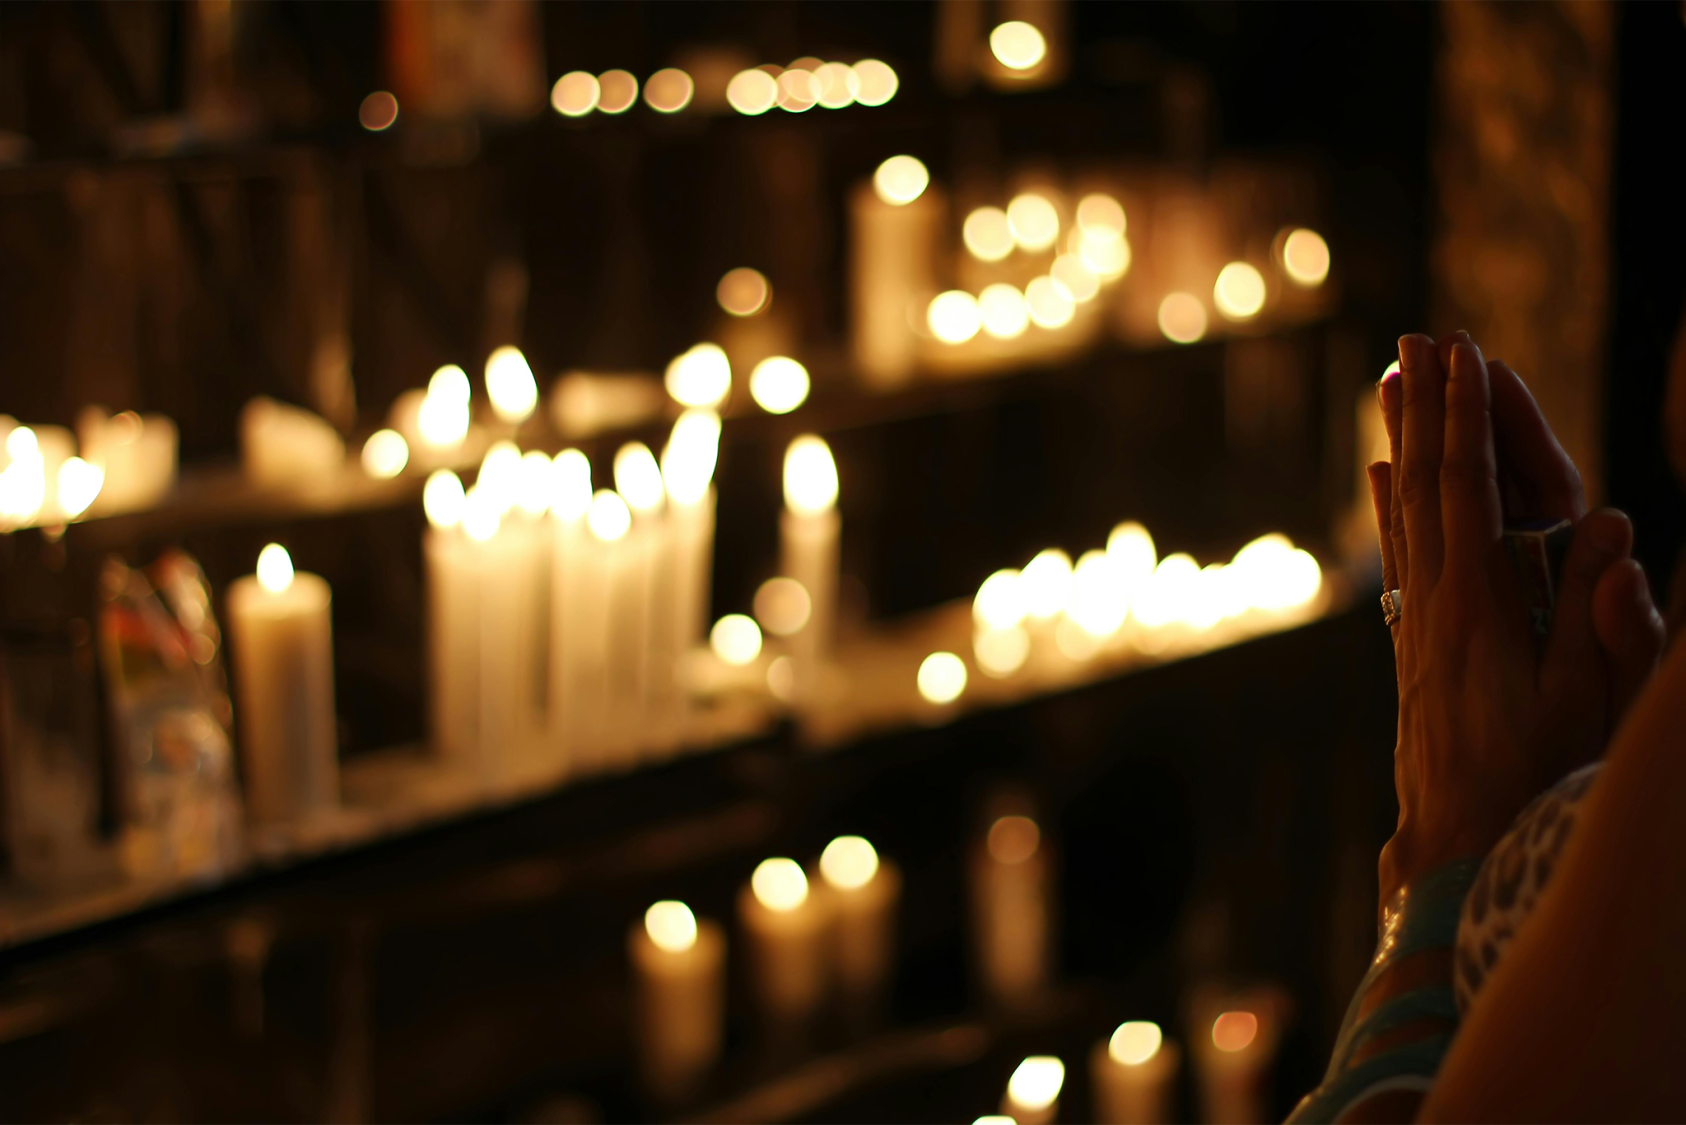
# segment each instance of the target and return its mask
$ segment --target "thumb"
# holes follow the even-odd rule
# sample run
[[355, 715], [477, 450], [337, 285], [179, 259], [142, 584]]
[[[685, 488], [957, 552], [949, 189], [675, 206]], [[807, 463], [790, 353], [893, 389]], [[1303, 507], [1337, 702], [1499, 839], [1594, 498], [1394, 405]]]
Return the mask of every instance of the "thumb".
[[1653, 602], [1643, 567], [1634, 559], [1621, 559], [1610, 566], [1598, 579], [1592, 597], [1592, 622], [1606, 661], [1611, 727], [1617, 725], [1656, 667], [1665, 640], [1664, 624]]

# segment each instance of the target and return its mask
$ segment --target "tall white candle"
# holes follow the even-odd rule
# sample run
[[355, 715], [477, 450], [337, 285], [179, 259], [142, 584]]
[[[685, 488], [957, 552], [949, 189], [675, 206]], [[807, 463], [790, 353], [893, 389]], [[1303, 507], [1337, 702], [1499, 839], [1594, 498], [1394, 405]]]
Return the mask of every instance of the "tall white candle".
[[903, 382], [913, 374], [919, 341], [914, 327], [936, 289], [934, 274], [935, 247], [948, 210], [940, 192], [929, 188], [929, 177], [922, 163], [910, 156], [896, 156], [882, 163], [872, 182], [856, 185], [849, 198], [851, 254], [852, 333], [855, 358], [863, 375], [873, 383], [887, 387]]
[[466, 493], [454, 471], [436, 470], [424, 485], [423, 504], [429, 527], [424, 540], [428, 605], [428, 653], [431, 736], [435, 752], [445, 761], [461, 768], [477, 768], [479, 752], [478, 727], [478, 690], [480, 635], [478, 620], [479, 576], [476, 552], [460, 531]]
[[258, 822], [280, 822], [303, 819], [338, 804], [337, 747], [334, 704], [331, 599], [328, 583], [317, 575], [295, 571], [285, 548], [271, 543], [260, 553], [256, 574], [235, 580], [227, 596], [234, 655], [238, 706], [237, 723], [243, 750], [243, 776], [249, 813]]
[[1175, 1043], [1164, 1040], [1159, 1025], [1146, 1021], [1131, 1021], [1120, 1025], [1108, 1040], [1097, 1043], [1091, 1052], [1090, 1068], [1096, 1119], [1104, 1125], [1152, 1125], [1171, 1120], [1173, 1091], [1180, 1063], [1180, 1051]]
[[1048, 978], [1051, 930], [1048, 856], [1035, 821], [1026, 816], [1012, 815], [999, 818], [992, 825], [981, 848], [974, 853], [971, 870], [977, 967], [983, 986], [993, 1002], [1007, 1006], [1021, 1006], [1045, 985]]
[[811, 697], [819, 680], [820, 668], [830, 656], [835, 619], [839, 568], [840, 518], [836, 508], [839, 487], [837, 471], [829, 446], [818, 436], [806, 435], [796, 438], [787, 449], [783, 473], [785, 509], [781, 516], [781, 573], [799, 582], [809, 595], [811, 606], [808, 622], [791, 638], [792, 655], [797, 668], [798, 692]]
[[704, 644], [710, 617], [716, 497], [711, 483], [717, 462], [721, 425], [718, 415], [708, 410], [688, 410], [677, 420], [661, 459], [674, 544], [674, 604], [672, 620], [675, 650], [680, 656]]
[[623, 444], [614, 461], [616, 487], [633, 514], [633, 529], [624, 544], [629, 564], [617, 572], [621, 582], [612, 592], [614, 620], [612, 642], [618, 654], [612, 662], [611, 706], [629, 720], [628, 745], [633, 757], [675, 740], [678, 715], [677, 655], [673, 650], [674, 635], [671, 620], [673, 596], [673, 554], [663, 478], [652, 452], [641, 442]]
[[478, 593], [475, 624], [478, 630], [477, 715], [477, 766], [489, 777], [502, 777], [514, 763], [521, 733], [520, 658], [519, 643], [522, 607], [515, 572], [519, 564], [519, 546], [509, 534], [500, 534], [502, 516], [495, 488], [484, 482], [484, 468], [481, 480], [466, 493], [462, 525], [474, 562]]
[[833, 952], [837, 980], [842, 993], [852, 1005], [871, 1007], [883, 996], [894, 961], [895, 922], [901, 891], [901, 874], [894, 864], [881, 861], [871, 843], [857, 835], [835, 838], [821, 854], [819, 868], [828, 894], [833, 925]]
[[775, 1022], [800, 1022], [812, 1016], [823, 1002], [829, 983], [828, 917], [824, 901], [812, 894], [801, 867], [786, 857], [763, 861], [738, 896], [739, 923], [745, 937], [754, 992], [764, 1013]]
[[1058, 1099], [1063, 1086], [1065, 1068], [1062, 1060], [1053, 1056], [1030, 1056], [1023, 1060], [1010, 1078], [1001, 1109], [1002, 1114], [1011, 1118], [1020, 1125], [1049, 1125], [1058, 1117]]
[[573, 767], [583, 753], [597, 700], [588, 693], [585, 645], [588, 621], [598, 609], [593, 601], [598, 580], [594, 569], [600, 560], [585, 522], [593, 500], [590, 462], [578, 449], [566, 449], [552, 463], [550, 510], [553, 537], [552, 550], [549, 719], [552, 741], [568, 756]]
[[629, 956], [633, 967], [640, 1069], [650, 1090], [663, 1100], [682, 1097], [719, 1056], [723, 1030], [725, 969], [725, 941], [721, 926], [708, 920], [698, 921], [683, 902], [663, 901], [650, 906], [641, 924], [633, 926], [628, 935]]
[[573, 762], [580, 772], [598, 772], [613, 764], [612, 752], [617, 734], [610, 696], [610, 667], [616, 651], [612, 646], [613, 592], [625, 580], [616, 578], [617, 570], [625, 567], [622, 549], [632, 524], [630, 510], [621, 496], [607, 489], [595, 492], [586, 520], [589, 535], [583, 543], [579, 611], [569, 617], [569, 626], [577, 629], [577, 644], [570, 643], [570, 656], [578, 659], [574, 679], [583, 707], [575, 718], [582, 734]]

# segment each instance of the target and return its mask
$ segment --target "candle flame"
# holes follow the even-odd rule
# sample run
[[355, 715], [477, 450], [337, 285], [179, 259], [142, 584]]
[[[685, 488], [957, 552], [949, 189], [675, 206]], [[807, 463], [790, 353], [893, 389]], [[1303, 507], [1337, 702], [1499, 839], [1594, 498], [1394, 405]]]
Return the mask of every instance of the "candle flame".
[[1035, 26], [1023, 21], [1014, 20], [1000, 24], [990, 32], [989, 41], [992, 54], [1006, 68], [1017, 71], [1031, 70], [1043, 61], [1046, 55], [1046, 42], [1044, 36]]
[[1123, 235], [1127, 229], [1126, 215], [1122, 206], [1115, 198], [1105, 193], [1092, 193], [1082, 198], [1076, 208], [1075, 216], [1078, 227], [1085, 232], [1105, 231]]
[[1014, 198], [1009, 204], [1006, 211], [1010, 229], [1019, 246], [1031, 253], [1044, 251], [1053, 246], [1059, 235], [1060, 225], [1059, 215], [1053, 203], [1045, 196], [1036, 192], [1024, 192]]
[[984, 262], [997, 262], [1007, 258], [1015, 246], [1015, 241], [1005, 212], [998, 207], [984, 206], [970, 212], [962, 225], [962, 237], [967, 250], [975, 257]]
[[738, 72], [728, 83], [726, 93], [728, 104], [740, 114], [754, 116], [766, 113], [776, 104], [779, 92], [776, 78], [757, 67]]
[[1225, 265], [1218, 275], [1213, 292], [1214, 303], [1220, 312], [1230, 319], [1243, 320], [1251, 317], [1260, 311], [1265, 301], [1266, 289], [1263, 277], [1257, 269], [1248, 263], [1237, 261]]
[[66, 519], [74, 519], [87, 510], [97, 497], [103, 486], [105, 474], [103, 469], [73, 455], [62, 463], [57, 474], [57, 491], [59, 508]]
[[1156, 548], [1151, 535], [1143, 525], [1134, 521], [1127, 521], [1114, 527], [1108, 538], [1106, 552], [1116, 561], [1122, 579], [1130, 589], [1136, 589], [1151, 576], [1157, 561]]
[[931, 300], [927, 310], [927, 324], [932, 334], [944, 343], [957, 344], [966, 342], [976, 336], [983, 323], [978, 301], [970, 294], [960, 290], [950, 290], [939, 294]]
[[929, 654], [922, 662], [918, 670], [916, 681], [919, 694], [928, 702], [939, 705], [944, 705], [954, 702], [964, 692], [968, 677], [964, 661], [954, 653], [940, 651]]
[[294, 578], [294, 567], [288, 551], [279, 543], [270, 543], [263, 548], [257, 560], [256, 575], [259, 585], [269, 593], [280, 594], [289, 588]]
[[417, 428], [424, 443], [435, 448], [445, 448], [457, 445], [466, 437], [470, 422], [470, 385], [466, 374], [459, 366], [447, 365], [438, 369], [431, 378], [428, 389], [417, 414]]
[[1127, 1066], [1138, 1066], [1147, 1062], [1157, 1055], [1161, 1048], [1163, 1037], [1160, 1027], [1151, 1021], [1130, 1021], [1122, 1024], [1116, 1029], [1109, 1040], [1108, 1053], [1114, 1061]]
[[590, 462], [580, 450], [569, 448], [558, 454], [551, 465], [549, 507], [553, 515], [571, 521], [583, 518], [592, 506], [593, 498]]
[[987, 849], [992, 859], [1002, 864], [1015, 865], [1026, 862], [1036, 854], [1040, 845], [1040, 830], [1035, 821], [1028, 817], [1020, 815], [1008, 815], [998, 819], [992, 824], [987, 837]]
[[1027, 312], [1032, 322], [1044, 329], [1057, 329], [1070, 324], [1075, 314], [1075, 303], [1065, 289], [1051, 277], [1044, 275], [1033, 278], [1028, 284], [1025, 291]]
[[1020, 624], [1001, 629], [985, 628], [976, 631], [973, 642], [974, 661], [982, 671], [995, 678], [1005, 678], [1018, 671], [1028, 659], [1031, 643], [1028, 631]]
[[1059, 1058], [1051, 1056], [1032, 1056], [1025, 1058], [1011, 1076], [1008, 1086], [1008, 1097], [1015, 1104], [1031, 1110], [1042, 1110], [1052, 1105], [1057, 1099], [1063, 1086], [1065, 1067]]
[[1073, 576], [1072, 562], [1066, 552], [1057, 548], [1049, 548], [1040, 552], [1026, 565], [1021, 574], [1021, 580], [1027, 615], [1035, 620], [1048, 620], [1059, 614], [1065, 607], [1069, 597]]
[[994, 283], [984, 288], [978, 297], [978, 311], [981, 325], [985, 333], [997, 339], [1010, 339], [1020, 337], [1029, 327], [1029, 315], [1024, 295], [1014, 286], [1006, 283]]
[[716, 409], [729, 395], [731, 384], [730, 363], [723, 349], [711, 343], [699, 343], [670, 362], [665, 375], [665, 386], [671, 397], [685, 407]]
[[830, 448], [822, 438], [814, 435], [802, 435], [793, 440], [787, 450], [784, 462], [783, 481], [786, 505], [792, 512], [808, 515], [823, 513], [834, 509], [839, 491], [839, 481], [835, 463]]
[[615, 491], [604, 489], [594, 494], [587, 516], [587, 524], [594, 536], [604, 543], [618, 541], [627, 533], [631, 526], [631, 513], [624, 499]]
[[760, 654], [762, 647], [762, 637], [759, 627], [753, 619], [741, 614], [729, 614], [718, 620], [710, 632], [710, 646], [715, 655], [726, 664], [734, 666], [745, 666], [753, 662]]
[[698, 929], [693, 912], [683, 901], [663, 900], [650, 905], [645, 915], [645, 930], [652, 943], [666, 953], [683, 953], [696, 945]]
[[756, 868], [750, 881], [753, 896], [766, 908], [777, 913], [786, 913], [796, 910], [807, 900], [809, 893], [807, 878], [799, 865], [789, 858], [773, 858], [762, 861]]
[[1027, 612], [1026, 598], [1021, 573], [1016, 569], [1009, 568], [996, 571], [988, 576], [980, 586], [974, 600], [973, 611], [975, 622], [988, 630], [1007, 630], [1021, 624]]
[[862, 105], [872, 107], [883, 105], [893, 98], [899, 87], [899, 79], [895, 71], [887, 64], [875, 59], [867, 59], [854, 64], [852, 69], [857, 82], [856, 100]]
[[928, 170], [920, 160], [910, 155], [891, 156], [880, 164], [873, 177], [873, 187], [879, 199], [894, 206], [904, 206], [918, 199], [926, 190], [930, 181]]
[[538, 396], [537, 384], [526, 358], [518, 348], [505, 345], [493, 351], [486, 362], [485, 377], [488, 393], [494, 412], [500, 420], [512, 424], [518, 424], [528, 418], [536, 407]]
[[1309, 288], [1321, 285], [1327, 277], [1331, 261], [1330, 250], [1325, 240], [1315, 231], [1305, 228], [1299, 228], [1290, 232], [1283, 241], [1281, 254], [1283, 267], [1290, 279], [1300, 286]]
[[1074, 569], [1066, 612], [1067, 617], [1092, 639], [1109, 637], [1123, 625], [1129, 610], [1129, 596], [1123, 570], [1107, 551], [1092, 550], [1082, 555]]
[[521, 470], [521, 454], [519, 448], [511, 441], [500, 441], [493, 444], [483, 458], [474, 487], [486, 497], [486, 502], [493, 504], [500, 517], [514, 507], [519, 493]]
[[641, 442], [628, 442], [617, 451], [613, 467], [616, 489], [634, 511], [646, 514], [656, 512], [662, 507], [665, 489], [661, 472], [650, 449]]
[[830, 887], [842, 890], [855, 890], [865, 886], [875, 877], [880, 865], [879, 857], [870, 842], [859, 836], [841, 836], [831, 841], [822, 852], [819, 863], [821, 876]]
[[773, 356], [759, 362], [752, 372], [750, 380], [751, 395], [757, 404], [771, 414], [786, 414], [798, 408], [808, 397], [811, 385], [808, 371], [797, 361], [785, 356]]
[[526, 516], [536, 518], [544, 514], [549, 505], [551, 488], [552, 459], [541, 451], [533, 450], [522, 455], [516, 482], [516, 504]]
[[598, 106], [601, 95], [601, 86], [598, 78], [588, 72], [574, 71], [563, 75], [553, 86], [551, 93], [551, 104], [558, 113], [568, 117], [579, 117], [587, 115]]
[[397, 476], [406, 467], [409, 457], [408, 445], [403, 436], [393, 429], [381, 429], [370, 435], [363, 448], [361, 455], [362, 466], [369, 475], [377, 479], [389, 479]]
[[721, 425], [719, 416], [711, 410], [686, 410], [675, 423], [661, 458], [661, 474], [668, 494], [675, 502], [688, 505], [697, 503], [706, 495], [717, 465]]
[[441, 469], [431, 473], [424, 486], [423, 499], [424, 511], [430, 525], [435, 528], [446, 528], [454, 526], [461, 522], [465, 503], [465, 492], [460, 479], [454, 471]]
[[1214, 1022], [1212, 1029], [1212, 1042], [1219, 1050], [1232, 1053], [1244, 1050], [1256, 1040], [1260, 1023], [1254, 1013], [1246, 1011], [1228, 1011], [1219, 1015]]
[[466, 493], [461, 522], [464, 533], [473, 541], [483, 543], [492, 539], [499, 529], [504, 508], [496, 496], [478, 482]]

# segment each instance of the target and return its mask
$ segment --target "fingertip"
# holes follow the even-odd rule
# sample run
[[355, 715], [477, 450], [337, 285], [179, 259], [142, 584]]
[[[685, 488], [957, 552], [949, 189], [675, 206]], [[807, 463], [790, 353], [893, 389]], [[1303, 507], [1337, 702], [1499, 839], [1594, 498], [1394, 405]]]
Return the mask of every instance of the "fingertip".
[[1613, 563], [1599, 576], [1592, 599], [1592, 616], [1595, 631], [1601, 646], [1609, 653], [1620, 656], [1654, 657], [1661, 649], [1664, 637], [1663, 624], [1651, 598], [1648, 580], [1641, 564], [1632, 558], [1622, 558]]
[[1593, 549], [1602, 557], [1625, 557], [1631, 549], [1633, 533], [1632, 523], [1623, 511], [1612, 508], [1602, 508], [1588, 514], [1582, 524], [1588, 541]]

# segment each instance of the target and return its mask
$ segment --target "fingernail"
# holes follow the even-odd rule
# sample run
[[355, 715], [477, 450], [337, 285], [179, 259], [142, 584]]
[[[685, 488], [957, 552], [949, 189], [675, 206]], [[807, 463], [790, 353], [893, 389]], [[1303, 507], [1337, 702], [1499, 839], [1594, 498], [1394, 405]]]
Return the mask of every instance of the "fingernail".
[[1452, 347], [1449, 378], [1467, 377], [1473, 373], [1473, 368], [1479, 361], [1479, 354], [1471, 343], [1459, 341]]
[[1399, 362], [1403, 370], [1414, 370], [1421, 366], [1424, 353], [1425, 341], [1420, 335], [1410, 334], [1401, 337], [1398, 341]]

